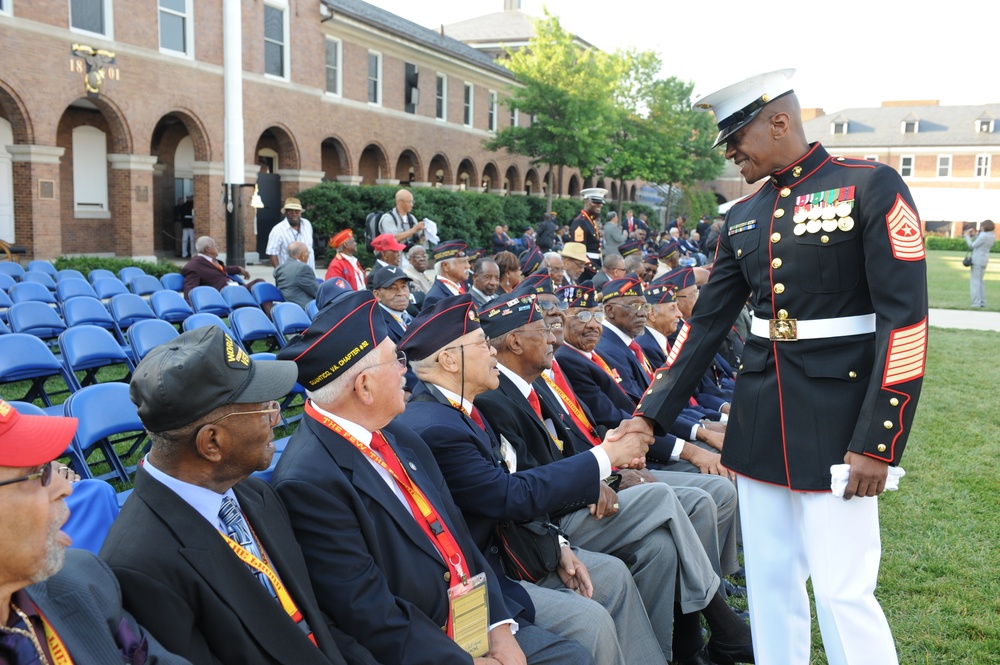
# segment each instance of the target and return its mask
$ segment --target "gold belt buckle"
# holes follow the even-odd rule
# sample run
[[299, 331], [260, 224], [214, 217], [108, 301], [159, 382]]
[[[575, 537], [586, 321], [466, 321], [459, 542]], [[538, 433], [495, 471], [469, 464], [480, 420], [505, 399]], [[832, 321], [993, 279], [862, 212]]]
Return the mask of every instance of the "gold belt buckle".
[[769, 339], [772, 341], [797, 341], [797, 319], [769, 319], [768, 323], [769, 327]]

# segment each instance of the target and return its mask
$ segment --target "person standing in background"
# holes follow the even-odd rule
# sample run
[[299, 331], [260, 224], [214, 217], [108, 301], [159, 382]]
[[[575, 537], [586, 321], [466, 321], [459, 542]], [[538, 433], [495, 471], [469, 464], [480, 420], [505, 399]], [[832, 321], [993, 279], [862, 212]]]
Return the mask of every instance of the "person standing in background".
[[971, 253], [970, 295], [972, 308], [986, 308], [984, 276], [989, 259], [990, 250], [996, 239], [994, 223], [990, 220], [986, 220], [981, 224], [978, 232], [973, 229], [968, 229], [965, 239]]

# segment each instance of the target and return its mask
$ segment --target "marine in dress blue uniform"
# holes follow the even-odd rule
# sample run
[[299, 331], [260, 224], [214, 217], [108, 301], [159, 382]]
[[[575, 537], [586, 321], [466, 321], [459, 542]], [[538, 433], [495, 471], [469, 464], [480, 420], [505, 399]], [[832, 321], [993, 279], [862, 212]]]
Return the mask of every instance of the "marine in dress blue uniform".
[[[788, 82], [792, 69], [757, 76], [707, 96], [697, 105], [715, 109], [722, 143], [748, 183], [767, 177], [758, 191], [733, 206], [726, 219], [713, 270], [691, 319], [684, 324], [667, 358], [668, 368], [644, 394], [636, 412], [665, 426], [684, 405], [749, 296], [754, 318], [737, 379], [722, 462], [738, 473], [751, 613], [757, 662], [805, 664], [809, 659], [809, 613], [804, 581], [811, 576], [829, 663], [897, 663], [891, 632], [874, 595], [880, 552], [876, 495], [883, 490], [888, 465], [898, 465], [910, 431], [924, 373], [927, 333], [926, 271], [920, 221], [909, 191], [895, 170], [878, 163], [830, 156], [819, 143], [807, 144], [797, 101]], [[852, 476], [844, 502], [830, 495], [831, 465], [850, 462]]]

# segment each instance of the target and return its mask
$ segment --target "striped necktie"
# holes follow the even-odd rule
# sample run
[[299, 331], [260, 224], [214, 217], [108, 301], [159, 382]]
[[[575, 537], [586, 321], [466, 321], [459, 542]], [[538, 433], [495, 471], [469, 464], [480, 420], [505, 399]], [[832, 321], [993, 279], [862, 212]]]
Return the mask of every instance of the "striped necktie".
[[[263, 559], [261, 551], [242, 512], [236, 502], [232, 497], [227, 496], [223, 498], [219, 514], [220, 518], [226, 526], [228, 535], [242, 547], [258, 559]], [[250, 568], [254, 575], [272, 596], [276, 596], [276, 592], [265, 574]]]

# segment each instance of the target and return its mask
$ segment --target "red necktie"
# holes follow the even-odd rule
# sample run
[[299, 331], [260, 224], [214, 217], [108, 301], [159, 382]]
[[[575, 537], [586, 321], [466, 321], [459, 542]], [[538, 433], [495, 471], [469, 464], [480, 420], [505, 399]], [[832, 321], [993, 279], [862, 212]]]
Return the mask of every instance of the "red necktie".
[[527, 398], [533, 410], [540, 420], [543, 420], [542, 415], [540, 403], [539, 399], [535, 390], [531, 388]]
[[650, 380], [654, 377], [652, 372], [641, 348], [633, 338], [628, 345], [638, 360], [640, 364]]
[[[408, 477], [401, 465], [397, 456], [379, 431], [374, 431], [372, 435], [371, 447], [383, 460], [397, 478]], [[415, 520], [431, 541], [436, 543], [436, 539], [426, 520], [419, 518], [422, 514], [416, 502], [409, 492], [402, 492], [408, 503]]]
[[471, 410], [470, 416], [473, 421], [482, 429], [486, 432], [486, 428], [484, 422], [478, 409], [473, 406]]

